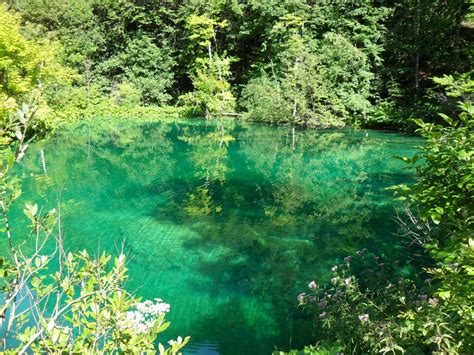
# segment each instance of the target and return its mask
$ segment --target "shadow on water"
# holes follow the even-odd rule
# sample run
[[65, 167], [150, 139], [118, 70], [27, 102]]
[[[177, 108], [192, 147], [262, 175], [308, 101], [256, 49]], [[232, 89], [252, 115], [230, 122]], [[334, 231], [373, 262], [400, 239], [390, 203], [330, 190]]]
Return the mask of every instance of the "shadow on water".
[[87, 127], [61, 135], [43, 144], [48, 163], [48, 176], [43, 175], [35, 157], [38, 146], [33, 146], [23, 170], [29, 178], [25, 182], [23, 201], [42, 198], [46, 205], [54, 206], [58, 192], [62, 191], [62, 205], [68, 248], [97, 250], [98, 240], [102, 249], [115, 252], [116, 246], [125, 240], [125, 250], [130, 256], [130, 287], [146, 298], [160, 297], [172, 304], [172, 326], [165, 336], [193, 335], [193, 342], [187, 351], [230, 354], [268, 353], [276, 348], [302, 347], [316, 332], [311, 323], [297, 308], [296, 297], [312, 278], [324, 283], [329, 279], [328, 269], [345, 256], [364, 248], [403, 261], [404, 251], [394, 235], [397, 226], [391, 218], [397, 206], [385, 188], [392, 185], [410, 181], [410, 174], [393, 155], [411, 155], [418, 143], [416, 139], [373, 131], [298, 131], [293, 143], [290, 129], [255, 125], [190, 122], [180, 124], [118, 125], [108, 129]]

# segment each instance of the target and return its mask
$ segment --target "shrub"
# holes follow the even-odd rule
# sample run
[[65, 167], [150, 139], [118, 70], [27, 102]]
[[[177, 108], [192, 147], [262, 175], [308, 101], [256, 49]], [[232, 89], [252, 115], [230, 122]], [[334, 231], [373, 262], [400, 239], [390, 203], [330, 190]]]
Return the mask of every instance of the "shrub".
[[399, 276], [399, 266], [376, 260], [377, 269], [362, 265], [354, 269], [352, 265], [358, 259], [365, 258], [366, 251], [361, 251], [357, 257], [347, 257], [344, 264], [334, 266], [332, 285], [320, 288], [314, 281], [309, 284], [309, 292], [298, 296], [300, 305], [313, 312], [315, 319], [323, 328], [327, 339], [337, 340], [346, 351], [394, 353], [401, 352], [472, 353], [474, 349], [474, 317], [474, 276], [474, 240], [473, 236], [474, 208], [474, 109], [470, 103], [461, 104], [463, 111], [456, 120], [443, 115], [445, 125], [415, 121], [421, 128], [417, 131], [427, 140], [418, 155], [403, 160], [417, 167], [417, 180], [411, 187], [403, 185], [394, 187], [400, 199], [408, 201], [407, 208], [418, 211], [419, 218], [409, 214], [411, 225], [402, 221], [406, 234], [412, 238], [411, 242], [417, 244], [432, 261], [422, 274]]
[[[2, 293], [0, 308], [0, 336], [1, 350], [10, 353], [24, 352], [45, 353], [80, 353], [123, 352], [138, 353], [155, 351], [155, 343], [159, 334], [168, 328], [170, 323], [165, 321], [165, 315], [171, 307], [160, 299], [143, 302], [125, 289], [124, 284], [127, 278], [126, 260], [122, 252], [112, 263], [112, 257], [105, 254], [93, 259], [86, 251], [73, 253], [65, 251], [60, 224], [60, 212], [55, 209], [44, 213], [35, 205], [26, 205], [24, 211], [31, 223], [31, 235], [23, 238], [21, 246], [17, 246], [11, 230], [8, 213], [11, 206], [20, 194], [19, 179], [11, 173], [15, 164], [21, 161], [27, 150], [26, 138], [34, 120], [37, 108], [34, 104], [24, 104], [1, 129], [0, 170], [0, 212], [2, 216], [2, 227], [11, 256], [7, 264], [3, 255], [0, 259], [0, 285]], [[175, 354], [189, 341], [189, 337], [169, 341], [169, 348], [159, 342], [158, 349], [160, 354]], [[27, 245], [33, 245], [32, 249], [27, 249]]]

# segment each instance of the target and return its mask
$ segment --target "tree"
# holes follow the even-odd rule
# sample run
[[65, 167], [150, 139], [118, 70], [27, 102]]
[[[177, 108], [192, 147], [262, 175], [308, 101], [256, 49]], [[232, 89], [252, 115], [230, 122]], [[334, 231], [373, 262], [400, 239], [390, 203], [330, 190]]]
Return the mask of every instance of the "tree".
[[[28, 97], [34, 88], [41, 84], [46, 86], [51, 85], [69, 84], [73, 76], [73, 71], [63, 66], [58, 59], [61, 48], [58, 42], [52, 42], [47, 39], [39, 40], [27, 38], [21, 30], [21, 20], [19, 15], [7, 9], [6, 5], [2, 4], [0, 8], [0, 122], [4, 125], [8, 116], [18, 108], [21, 102], [28, 101]], [[39, 116], [47, 109], [46, 101], [41, 101]]]
[[372, 94], [371, 87], [374, 77], [367, 54], [352, 44], [344, 35], [333, 32], [328, 32], [318, 39], [314, 38], [305, 25], [307, 21], [297, 15], [285, 15], [273, 27], [273, 41], [277, 53], [274, 64], [269, 70], [264, 71], [260, 78], [252, 79], [243, 91], [243, 106], [248, 110], [247, 117], [256, 120], [266, 120], [323, 127], [341, 126], [364, 118], [371, 109], [370, 98]]
[[[170, 323], [165, 321], [165, 315], [171, 307], [160, 299], [143, 302], [125, 289], [124, 284], [127, 279], [125, 257], [122, 252], [111, 264], [111, 257], [105, 254], [93, 259], [86, 251], [72, 253], [65, 250], [60, 220], [61, 207], [44, 212], [35, 204], [26, 204], [24, 211], [31, 224], [31, 234], [35, 246], [32, 254], [26, 253], [16, 240], [10, 227], [9, 212], [12, 205], [21, 193], [18, 179], [11, 172], [15, 165], [21, 162], [27, 150], [26, 138], [35, 118], [38, 107], [33, 103], [22, 105], [22, 109], [9, 117], [8, 123], [0, 132], [0, 212], [2, 216], [2, 230], [8, 242], [10, 257], [6, 264], [4, 257], [0, 258], [0, 283], [2, 294], [0, 306], [0, 332], [1, 350], [9, 353], [42, 352], [76, 352], [80, 353], [103, 352], [154, 352], [157, 335], [167, 329]], [[175, 354], [188, 343], [189, 337], [171, 340], [167, 349], [160, 343], [157, 348], [160, 354]], [[53, 249], [48, 248], [53, 241]]]
[[230, 76], [230, 58], [226, 58], [225, 53], [219, 56], [216, 35], [217, 28], [224, 28], [227, 24], [225, 21], [219, 22], [204, 16], [191, 15], [186, 21], [186, 27], [190, 33], [189, 38], [194, 46], [198, 48], [205, 48], [207, 51], [207, 57], [202, 56], [196, 58], [190, 73], [194, 88], [193, 92], [186, 94], [181, 97], [185, 102], [189, 103], [196, 108], [198, 108], [198, 112], [204, 112], [206, 118], [210, 118], [214, 115], [221, 115], [234, 112], [235, 106], [235, 99], [230, 90], [230, 85], [226, 79]]

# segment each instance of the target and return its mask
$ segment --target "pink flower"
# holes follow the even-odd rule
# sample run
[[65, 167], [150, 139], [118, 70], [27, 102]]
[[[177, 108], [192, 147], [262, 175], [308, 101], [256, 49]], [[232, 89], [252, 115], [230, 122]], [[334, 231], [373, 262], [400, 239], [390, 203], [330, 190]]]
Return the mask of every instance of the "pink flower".
[[314, 290], [316, 290], [318, 287], [317, 283], [315, 281], [311, 281], [308, 285], [309, 289]]
[[298, 295], [297, 298], [298, 302], [303, 303], [305, 299], [306, 293], [302, 293]]

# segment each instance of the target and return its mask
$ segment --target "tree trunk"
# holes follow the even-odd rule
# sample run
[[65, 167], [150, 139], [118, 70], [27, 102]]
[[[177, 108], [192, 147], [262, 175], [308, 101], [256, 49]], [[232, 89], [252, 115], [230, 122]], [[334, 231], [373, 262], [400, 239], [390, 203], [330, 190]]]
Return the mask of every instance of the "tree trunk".
[[295, 127], [292, 127], [292, 149], [295, 149], [296, 138], [295, 131]]
[[44, 151], [42, 148], [40, 151], [40, 154], [42, 166], [44, 173], [45, 174], [47, 174], [47, 171], [45, 159]]

